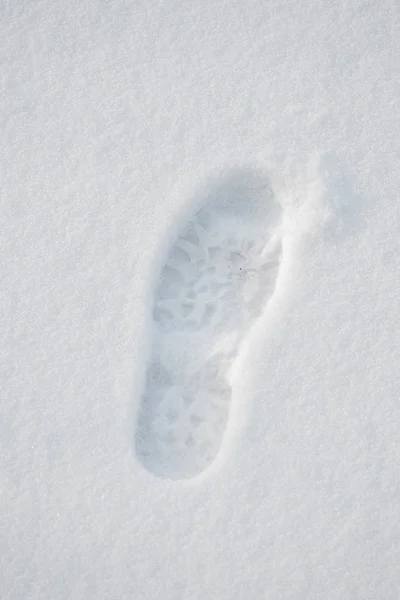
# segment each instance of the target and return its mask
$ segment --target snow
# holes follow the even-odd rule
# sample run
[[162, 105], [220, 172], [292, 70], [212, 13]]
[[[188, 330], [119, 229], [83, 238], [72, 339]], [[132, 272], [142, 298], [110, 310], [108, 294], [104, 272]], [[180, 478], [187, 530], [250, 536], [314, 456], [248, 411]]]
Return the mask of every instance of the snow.
[[[400, 309], [399, 98], [400, 14], [396, 0], [222, 1], [183, 2], [20, 0], [0, 3], [1, 74], [0, 125], [1, 180], [0, 415], [0, 597], [7, 599], [177, 599], [181, 600], [285, 599], [397, 599], [400, 582], [400, 548], [398, 315]], [[284, 216], [281, 269], [258, 317], [249, 319], [230, 377], [232, 393], [215, 458], [191, 472], [150, 469], [138, 451], [137, 437], [146, 390], [146, 371], [154, 351], [153, 310], [162, 271], [170, 253], [198, 210], [218, 196], [216, 190], [234, 190], [232, 176], [249, 203], [255, 191], [243, 192], [243, 173], [260, 173]], [[231, 228], [231, 206], [214, 236]], [[278, 232], [267, 221], [265, 243]], [[228, 316], [229, 306], [217, 300], [216, 311]], [[236, 225], [250, 234], [253, 229], [240, 217]], [[271, 198], [265, 195], [265, 215], [270, 214]], [[193, 349], [200, 338], [193, 332]]]

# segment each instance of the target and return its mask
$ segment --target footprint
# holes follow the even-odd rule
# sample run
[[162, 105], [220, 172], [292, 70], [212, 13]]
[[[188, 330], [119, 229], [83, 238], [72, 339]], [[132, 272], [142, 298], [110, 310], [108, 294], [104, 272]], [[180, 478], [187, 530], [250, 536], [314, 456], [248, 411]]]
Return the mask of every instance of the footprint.
[[282, 258], [282, 208], [275, 200], [268, 182], [250, 169], [225, 178], [208, 193], [198, 211], [173, 242], [161, 272], [155, 292], [152, 313], [152, 349], [136, 428], [135, 445], [137, 456], [147, 470], [156, 476], [177, 480], [193, 478], [201, 473], [213, 463], [229, 430], [229, 414], [232, 397], [231, 372], [242, 342], [259, 315], [265, 310], [274, 292]]

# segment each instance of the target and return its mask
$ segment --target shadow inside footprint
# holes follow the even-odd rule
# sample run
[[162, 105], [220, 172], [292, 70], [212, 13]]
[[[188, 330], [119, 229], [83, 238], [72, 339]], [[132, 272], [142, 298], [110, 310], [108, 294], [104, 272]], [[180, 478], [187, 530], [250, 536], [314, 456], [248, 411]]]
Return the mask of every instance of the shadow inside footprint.
[[209, 186], [196, 203], [196, 209], [171, 244], [163, 265], [154, 294], [152, 317], [152, 348], [148, 366], [144, 393], [139, 409], [135, 440], [136, 454], [145, 468], [155, 475], [172, 479], [184, 479], [196, 477], [213, 463], [229, 430], [229, 412], [232, 399], [231, 368], [240, 351], [241, 343], [259, 315], [263, 312], [274, 292], [282, 258], [281, 206], [276, 202], [268, 180], [252, 168], [231, 172]]

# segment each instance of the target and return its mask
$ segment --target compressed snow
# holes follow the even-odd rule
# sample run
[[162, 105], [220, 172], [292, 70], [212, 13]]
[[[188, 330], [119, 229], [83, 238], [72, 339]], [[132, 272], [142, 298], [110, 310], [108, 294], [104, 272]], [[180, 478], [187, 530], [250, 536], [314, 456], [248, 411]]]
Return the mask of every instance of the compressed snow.
[[[10, 599], [178, 599], [187, 600], [286, 599], [397, 599], [400, 585], [399, 401], [400, 209], [399, 139], [400, 17], [397, 2], [356, 0], [176, 2], [21, 1], [0, 3], [1, 74], [1, 336], [0, 597]], [[178, 449], [158, 445], [168, 412], [184, 407], [170, 389], [149, 389], [149, 377], [163, 357], [177, 387], [191, 386], [187, 405], [197, 398], [190, 426], [202, 418], [200, 431], [176, 427], [173, 440], [190, 440]], [[172, 259], [178, 287], [160, 338], [157, 329], [165, 265]], [[192, 225], [203, 234], [177, 257]], [[157, 393], [168, 398], [161, 412], [155, 403]], [[189, 262], [191, 272], [182, 277], [183, 260]], [[188, 309], [197, 317], [187, 326]], [[247, 265], [244, 283], [239, 262]], [[211, 208], [211, 223], [203, 221]]]

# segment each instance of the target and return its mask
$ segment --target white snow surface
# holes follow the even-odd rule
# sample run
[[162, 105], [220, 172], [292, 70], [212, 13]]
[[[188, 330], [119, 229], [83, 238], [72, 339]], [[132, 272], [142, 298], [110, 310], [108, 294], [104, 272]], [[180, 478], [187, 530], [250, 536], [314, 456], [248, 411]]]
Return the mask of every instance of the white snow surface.
[[[214, 0], [190, 1], [3, 0], [0, 4], [1, 297], [0, 362], [0, 598], [10, 600], [261, 600], [398, 600], [400, 587], [400, 334], [400, 105], [400, 10], [398, 0]], [[211, 226], [181, 255], [182, 240], [211, 206]], [[173, 295], [164, 313], [162, 285]], [[186, 418], [194, 399], [197, 413]], [[179, 417], [180, 427], [167, 429]]]

